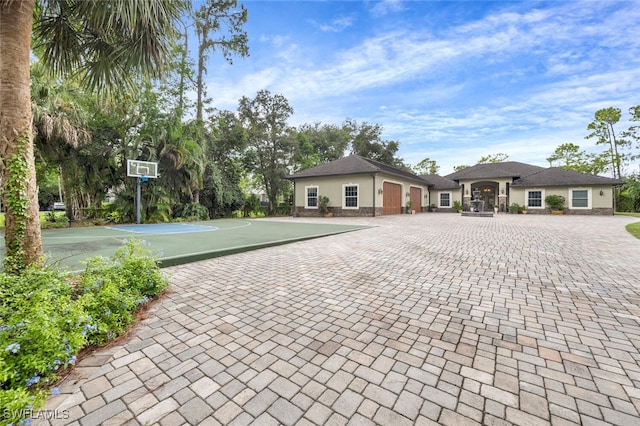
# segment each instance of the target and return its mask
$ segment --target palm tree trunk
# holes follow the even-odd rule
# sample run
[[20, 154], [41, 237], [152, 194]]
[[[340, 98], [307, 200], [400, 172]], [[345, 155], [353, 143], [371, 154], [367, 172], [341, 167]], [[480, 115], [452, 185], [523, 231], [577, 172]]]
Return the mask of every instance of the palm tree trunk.
[[34, 156], [30, 91], [30, 46], [35, 0], [21, 0], [0, 2], [0, 167], [2, 196], [5, 213], [5, 239], [7, 257], [12, 256], [25, 265], [38, 261], [42, 254], [41, 236]]

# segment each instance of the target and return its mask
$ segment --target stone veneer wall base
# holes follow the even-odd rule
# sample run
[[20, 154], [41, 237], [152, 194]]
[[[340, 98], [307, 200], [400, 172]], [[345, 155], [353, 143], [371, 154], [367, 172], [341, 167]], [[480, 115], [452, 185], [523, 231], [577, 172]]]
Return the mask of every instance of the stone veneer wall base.
[[[334, 217], [372, 217], [374, 208], [370, 207], [362, 207], [358, 209], [345, 209], [333, 207], [329, 207], [328, 211], [333, 214]], [[303, 207], [296, 207], [297, 216], [302, 217], [322, 217], [317, 209], [306, 209]], [[383, 216], [383, 208], [375, 208], [376, 216]]]

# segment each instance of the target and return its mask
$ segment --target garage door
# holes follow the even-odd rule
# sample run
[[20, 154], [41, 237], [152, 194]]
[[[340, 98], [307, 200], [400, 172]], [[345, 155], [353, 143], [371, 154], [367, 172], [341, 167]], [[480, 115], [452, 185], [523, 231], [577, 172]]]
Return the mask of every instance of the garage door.
[[422, 191], [421, 188], [414, 187], [410, 187], [410, 199], [412, 203], [412, 209], [416, 211], [416, 213], [420, 212], [421, 210]]
[[401, 185], [385, 182], [383, 184], [383, 215], [402, 214], [402, 189]]

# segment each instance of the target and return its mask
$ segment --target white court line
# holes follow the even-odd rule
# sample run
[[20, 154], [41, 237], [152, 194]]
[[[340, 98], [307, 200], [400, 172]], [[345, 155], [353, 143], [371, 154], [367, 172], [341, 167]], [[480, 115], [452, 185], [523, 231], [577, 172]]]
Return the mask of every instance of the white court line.
[[[251, 226], [251, 222], [241, 221], [245, 223], [239, 226], [230, 227], [226, 228], [218, 228], [213, 230], [203, 231], [195, 231], [179, 232], [159, 234], [157, 233], [139, 233], [131, 231], [119, 231], [122, 232], [127, 232], [136, 235], [161, 235], [182, 234], [198, 232], [224, 231], [238, 229], [246, 227]], [[115, 235], [87, 235], [83, 236], [47, 236], [45, 240], [58, 239], [82, 239], [93, 238], [100, 239], [111, 238], [115, 238]], [[103, 229], [113, 230], [114, 228], [106, 225]], [[206, 225], [197, 225], [200, 226], [208, 226]]]
[[[199, 226], [199, 229], [195, 229], [194, 227], [180, 231], [180, 230], [164, 232], [142, 232], [132, 229], [125, 227], [108, 227], [105, 229], [116, 230], [114, 231], [125, 232], [130, 233], [138, 235], [166, 235], [183, 234], [205, 232], [210, 232], [219, 230], [219, 227], [207, 226]], [[176, 227], [172, 229], [177, 229]]]

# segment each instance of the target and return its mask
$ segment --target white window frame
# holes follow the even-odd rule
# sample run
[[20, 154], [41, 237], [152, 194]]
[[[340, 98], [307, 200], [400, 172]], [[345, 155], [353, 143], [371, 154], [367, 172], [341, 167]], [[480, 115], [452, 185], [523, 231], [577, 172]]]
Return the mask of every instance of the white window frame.
[[[439, 192], [438, 195], [438, 207], [441, 208], [452, 208], [453, 206], [452, 192]], [[440, 203], [442, 203], [442, 195], [445, 195], [443, 194], [448, 194], [449, 198], [449, 204], [448, 206], [444, 206]]]
[[[343, 184], [342, 187], [342, 209], [350, 209], [355, 210], [359, 209], [359, 197], [360, 195], [359, 184], [354, 184], [350, 183], [348, 184]], [[357, 194], [356, 197], [356, 206], [347, 206], [346, 199], [346, 188], [348, 187], [356, 187]]]
[[[530, 189], [525, 190], [525, 206], [527, 210], [532, 209], [546, 209], [545, 200], [545, 190], [542, 188], [534, 188]], [[541, 194], [541, 206], [529, 206], [529, 193], [531, 192], [540, 192]]]
[[[310, 186], [305, 186], [305, 209], [318, 209], [319, 199], [319, 187], [316, 185], [312, 185]], [[315, 189], [316, 191], [316, 206], [310, 206], [308, 205], [309, 195], [309, 189]]]
[[[592, 188], [588, 187], [577, 187], [573, 188], [569, 188], [568, 195], [569, 193], [569, 209], [580, 210], [588, 210], [592, 209]], [[573, 206], [573, 191], [587, 191], [587, 207], [579, 206]]]

